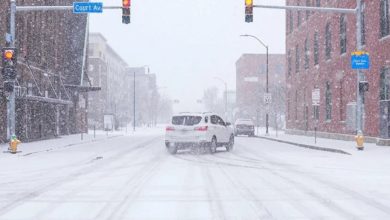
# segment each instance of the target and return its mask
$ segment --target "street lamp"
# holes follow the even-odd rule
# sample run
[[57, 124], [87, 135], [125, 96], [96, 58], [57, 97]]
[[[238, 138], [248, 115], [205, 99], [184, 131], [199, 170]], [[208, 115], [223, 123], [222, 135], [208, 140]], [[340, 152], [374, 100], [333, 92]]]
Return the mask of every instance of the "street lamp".
[[[269, 47], [258, 38], [256, 36], [252, 35], [244, 34], [246, 35], [239, 35], [242, 37], [251, 37], [258, 41], [264, 48], [265, 46], [266, 52], [266, 93], [268, 96], [269, 90], [269, 80], [268, 76], [269, 68]], [[266, 114], [266, 135], [270, 134], [269, 133], [268, 126], [269, 128], [269, 118], [268, 109], [267, 107]], [[268, 103], [266, 103], [266, 104], [268, 108]]]
[[218, 77], [214, 77], [214, 79], [221, 81], [224, 84], [225, 88], [225, 121], [227, 121], [228, 113], [228, 96], [227, 89], [227, 85], [226, 81]]

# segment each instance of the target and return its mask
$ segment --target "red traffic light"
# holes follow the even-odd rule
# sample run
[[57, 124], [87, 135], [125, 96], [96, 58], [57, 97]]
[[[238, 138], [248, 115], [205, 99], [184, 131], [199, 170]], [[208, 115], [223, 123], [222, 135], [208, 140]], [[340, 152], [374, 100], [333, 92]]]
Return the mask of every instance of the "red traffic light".
[[131, 4], [131, 0], [122, 0], [123, 5], [122, 3], [123, 8], [130, 8]]

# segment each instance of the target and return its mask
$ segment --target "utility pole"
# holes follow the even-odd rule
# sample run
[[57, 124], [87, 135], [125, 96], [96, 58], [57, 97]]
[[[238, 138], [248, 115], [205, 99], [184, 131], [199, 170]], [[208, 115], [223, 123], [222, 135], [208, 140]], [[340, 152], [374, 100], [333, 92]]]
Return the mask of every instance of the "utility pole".
[[[10, 83], [11, 83], [13, 88], [9, 95], [7, 102], [7, 139], [9, 140], [16, 134], [15, 131], [15, 116], [16, 118], [15, 109], [15, 93], [14, 89], [15, 85], [15, 80], [11, 80]], [[10, 21], [10, 31], [11, 37], [10, 42], [10, 46], [14, 48], [15, 46], [15, 38], [16, 34], [15, 33], [16, 25], [15, 21], [16, 7], [16, 0], [11, 0]], [[14, 69], [16, 76], [17, 74], [17, 68]]]
[[[362, 41], [361, 43], [362, 35], [362, 7], [361, 0], [356, 0], [356, 9], [344, 8], [338, 8], [316, 7], [294, 6], [285, 6], [263, 5], [253, 5], [253, 7], [260, 8], [277, 9], [299, 11], [314, 11], [328, 13], [354, 14], [356, 18], [356, 39], [357, 41], [356, 46], [356, 50], [361, 51], [362, 49]], [[356, 101], [356, 129], [357, 137], [363, 138], [363, 112], [364, 106], [363, 101], [364, 91], [360, 91], [360, 84], [365, 78], [364, 74], [361, 70], [357, 70], [357, 74], [356, 79], [357, 77], [356, 96], [357, 100]]]
[[[257, 37], [253, 35], [250, 35], [246, 34], [244, 35], [240, 35], [243, 37], [251, 37], [257, 40], [266, 50], [266, 94], [264, 95], [268, 95], [269, 93], [269, 46], [264, 43]], [[269, 104], [270, 103], [266, 102], [266, 134], [268, 137], [269, 133]], [[260, 106], [256, 106], [256, 111], [257, 113], [257, 108]]]

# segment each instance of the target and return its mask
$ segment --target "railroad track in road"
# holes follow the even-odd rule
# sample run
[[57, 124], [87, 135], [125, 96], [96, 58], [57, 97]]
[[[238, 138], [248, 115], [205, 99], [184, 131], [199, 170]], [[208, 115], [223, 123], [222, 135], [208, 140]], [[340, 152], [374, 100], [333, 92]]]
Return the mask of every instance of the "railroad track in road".
[[51, 183], [44, 184], [31, 190], [30, 190], [15, 198], [5, 202], [5, 204], [0, 206], [0, 216], [29, 200], [36, 198], [46, 192], [50, 191], [76, 179], [95, 170], [105, 166], [125, 156], [129, 153], [133, 152], [142, 151], [145, 147], [150, 145], [160, 139], [160, 137], [154, 138], [143, 142], [134, 146], [118, 152], [108, 158], [104, 158], [104, 163], [92, 163], [88, 166], [80, 169], [67, 175], [50, 182]]

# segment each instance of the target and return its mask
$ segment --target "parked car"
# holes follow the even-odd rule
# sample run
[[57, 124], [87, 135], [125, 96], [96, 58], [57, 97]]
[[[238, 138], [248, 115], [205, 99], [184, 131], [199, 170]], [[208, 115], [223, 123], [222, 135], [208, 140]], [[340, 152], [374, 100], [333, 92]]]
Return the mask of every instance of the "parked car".
[[254, 122], [250, 119], [237, 119], [235, 123], [234, 129], [235, 133], [235, 136], [239, 135], [243, 135], [254, 136], [255, 134]]
[[225, 147], [227, 151], [231, 151], [233, 149], [234, 141], [234, 131], [230, 123], [225, 123], [222, 117], [214, 113], [181, 113], [172, 117], [172, 121], [170, 125], [166, 127], [165, 144], [167, 149], [171, 154], [175, 154], [179, 150], [190, 148], [204, 148], [211, 153], [215, 153], [218, 147]]

